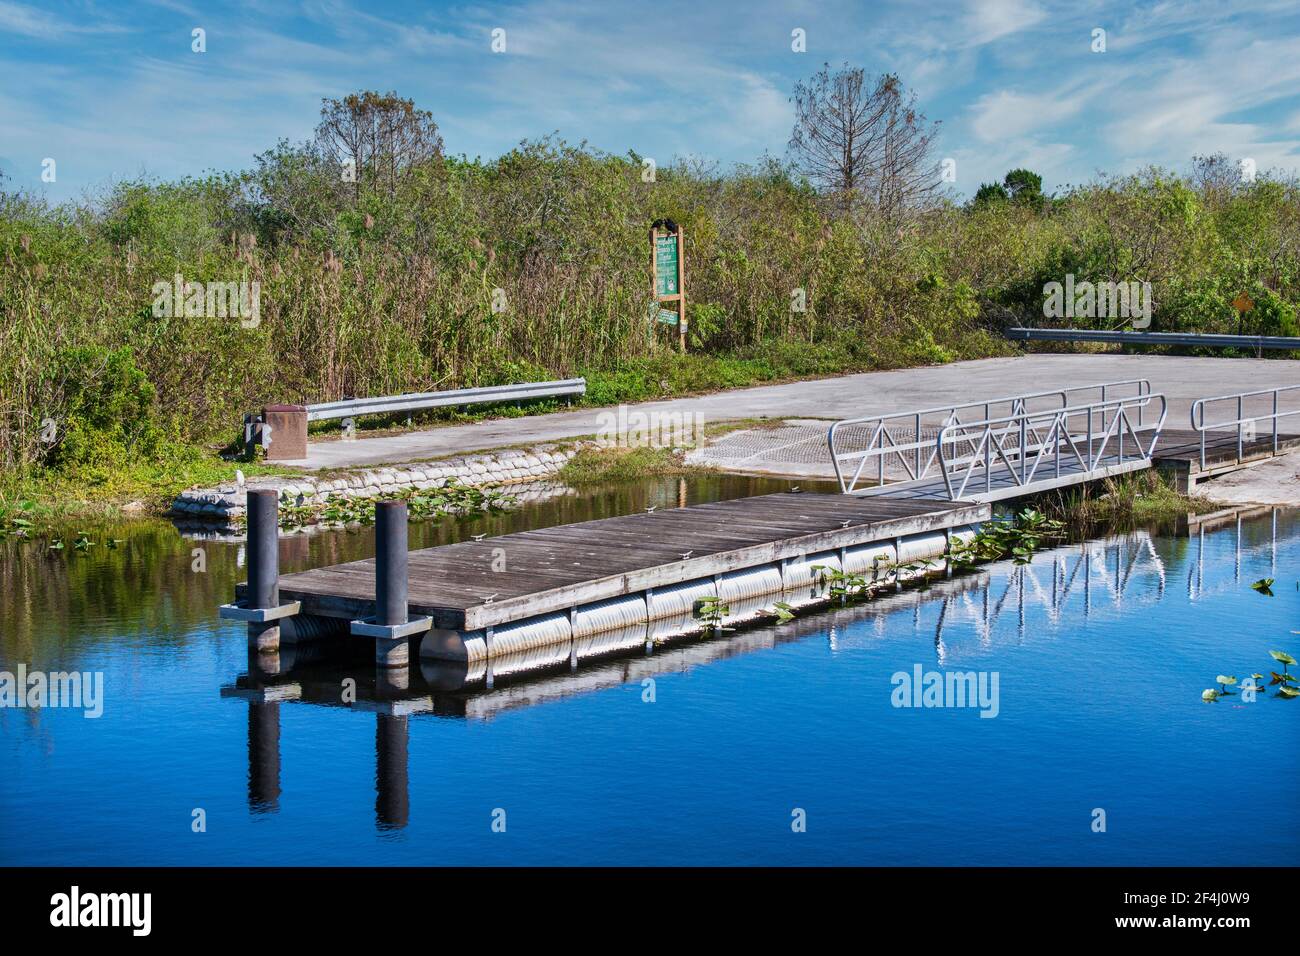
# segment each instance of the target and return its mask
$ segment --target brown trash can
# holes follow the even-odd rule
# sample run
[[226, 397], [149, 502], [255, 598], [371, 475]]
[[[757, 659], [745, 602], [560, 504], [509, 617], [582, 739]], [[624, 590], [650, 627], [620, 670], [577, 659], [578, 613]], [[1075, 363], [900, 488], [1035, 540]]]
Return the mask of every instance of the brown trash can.
[[266, 449], [266, 461], [297, 461], [307, 458], [307, 408], [300, 405], [271, 405], [263, 409], [264, 439], [270, 439]]

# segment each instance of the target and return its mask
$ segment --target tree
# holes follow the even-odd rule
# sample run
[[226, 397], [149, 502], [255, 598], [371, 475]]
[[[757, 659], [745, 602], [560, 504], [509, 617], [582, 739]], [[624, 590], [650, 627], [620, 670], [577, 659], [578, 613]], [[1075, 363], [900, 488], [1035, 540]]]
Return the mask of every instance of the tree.
[[932, 197], [940, 187], [937, 164], [932, 156], [935, 127], [915, 107], [915, 94], [908, 94], [896, 74], [883, 74], [870, 84], [864, 70], [846, 65], [832, 74], [827, 64], [808, 81], [797, 83], [792, 95], [797, 117], [789, 143], [797, 167], [816, 187], [831, 195], [845, 213], [862, 201], [870, 202], [890, 218]]
[[931, 124], [922, 112], [916, 110], [916, 94], [906, 94], [897, 76], [891, 75], [883, 78], [878, 90], [886, 103], [884, 131], [881, 144], [881, 158], [873, 177], [875, 206], [889, 219], [895, 219], [905, 211], [929, 205], [941, 188], [939, 165], [933, 156], [934, 142], [938, 123]]
[[341, 100], [327, 98], [322, 101], [321, 121], [316, 130], [316, 143], [324, 154], [343, 166], [350, 165], [354, 175], [354, 196], [360, 198], [363, 182], [376, 188], [386, 188], [390, 195], [395, 194], [399, 184], [413, 168], [441, 157], [443, 143], [431, 113], [415, 108], [413, 100], [400, 98], [395, 92], [380, 94], [370, 90], [348, 95]]
[[1041, 210], [1047, 200], [1041, 190], [1042, 181], [1041, 176], [1027, 169], [1019, 168], [1008, 172], [1001, 183], [984, 183], [977, 190], [971, 202], [971, 207], [981, 207], [993, 203], [1009, 201], [1028, 206], [1036, 210]]
[[982, 206], [1000, 202], [1006, 202], [1011, 198], [1006, 187], [1000, 183], [985, 183], [980, 186], [972, 200], [972, 206]]
[[1027, 205], [1037, 209], [1043, 206], [1045, 199], [1042, 192], [1042, 177], [1028, 169], [1018, 168], [1008, 172], [1004, 178], [1003, 184], [1012, 201]]

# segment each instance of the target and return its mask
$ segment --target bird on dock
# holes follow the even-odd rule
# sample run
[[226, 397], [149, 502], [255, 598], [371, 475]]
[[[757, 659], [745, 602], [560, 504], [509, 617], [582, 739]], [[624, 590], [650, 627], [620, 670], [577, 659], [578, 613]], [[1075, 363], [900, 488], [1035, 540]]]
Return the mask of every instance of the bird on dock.
[[689, 559], [694, 552], [695, 551], [691, 550], [681, 554], [681, 559], [684, 560]]
[[481, 541], [486, 537], [486, 533], [482, 533], [484, 534], [479, 534], [471, 536], [474, 541]]
[[850, 520], [846, 520], [842, 522], [841, 527], [846, 528], [848, 528], [850, 524]]
[[801, 489], [799, 485], [793, 485], [790, 489], [790, 493], [800, 493]]
[[491, 604], [498, 595], [499, 597], [499, 592], [492, 594], [483, 598], [484, 603]]
[[652, 513], [656, 510], [657, 506], [650, 506], [645, 509], [646, 513]]

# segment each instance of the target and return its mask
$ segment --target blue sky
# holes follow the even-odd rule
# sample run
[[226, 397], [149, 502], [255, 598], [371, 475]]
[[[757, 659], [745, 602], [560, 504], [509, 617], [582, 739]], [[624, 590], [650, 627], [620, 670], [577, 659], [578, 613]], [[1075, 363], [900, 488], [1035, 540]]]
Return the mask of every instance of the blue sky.
[[[1259, 170], [1300, 168], [1300, 4], [1292, 0], [1132, 3], [1030, 0], [900, 2], [645, 0], [528, 0], [516, 3], [417, 3], [351, 0], [207, 3], [164, 0], [46, 3], [0, 0], [0, 167], [16, 184], [61, 200], [96, 194], [115, 181], [145, 175], [166, 178], [245, 166], [278, 140], [310, 137], [323, 98], [365, 88], [396, 90], [435, 114], [449, 152], [493, 157], [520, 141], [553, 132], [617, 154], [632, 149], [663, 164], [680, 155], [731, 163], [784, 154], [792, 122], [791, 87], [826, 61], [900, 73], [930, 118], [942, 120], [939, 156], [956, 159], [956, 191], [966, 194], [1017, 165], [1038, 170], [1049, 190], [1153, 163], [1185, 169], [1192, 154], [1218, 151], [1254, 159]], [[57, 182], [41, 183], [41, 162], [56, 159]], [[205, 29], [207, 52], [191, 52], [191, 30]], [[806, 31], [807, 53], [792, 52], [791, 31]], [[492, 30], [505, 30], [506, 52], [492, 53]], [[1106, 30], [1106, 52], [1091, 51], [1095, 28]]]

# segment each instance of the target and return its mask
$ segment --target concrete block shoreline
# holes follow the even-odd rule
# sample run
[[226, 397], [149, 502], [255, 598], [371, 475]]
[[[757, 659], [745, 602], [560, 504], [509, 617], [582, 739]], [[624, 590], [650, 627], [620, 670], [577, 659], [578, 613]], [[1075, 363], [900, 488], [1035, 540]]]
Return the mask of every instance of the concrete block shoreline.
[[564, 447], [548, 445], [525, 450], [509, 450], [437, 461], [385, 466], [320, 477], [304, 475], [258, 477], [239, 487], [231, 484], [209, 489], [192, 489], [181, 493], [172, 504], [169, 517], [189, 523], [228, 524], [245, 516], [248, 490], [270, 489], [297, 506], [323, 503], [330, 497], [349, 499], [386, 497], [411, 490], [433, 490], [451, 482], [482, 488], [518, 485], [553, 478], [576, 453], [593, 442], [582, 442]]

